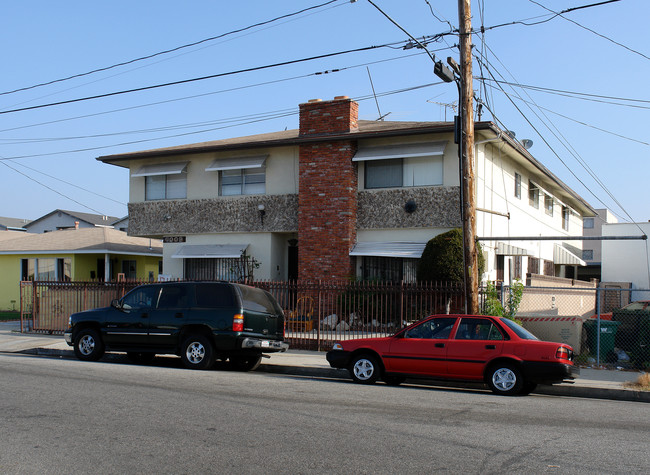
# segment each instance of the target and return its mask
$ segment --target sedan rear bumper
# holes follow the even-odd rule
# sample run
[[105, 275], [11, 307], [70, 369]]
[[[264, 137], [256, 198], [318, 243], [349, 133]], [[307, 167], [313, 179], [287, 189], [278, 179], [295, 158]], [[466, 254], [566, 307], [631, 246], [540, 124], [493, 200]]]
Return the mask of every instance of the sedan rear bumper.
[[559, 383], [572, 380], [578, 377], [580, 372], [579, 368], [573, 365], [553, 362], [522, 362], [522, 368], [525, 380], [541, 384], [548, 384]]

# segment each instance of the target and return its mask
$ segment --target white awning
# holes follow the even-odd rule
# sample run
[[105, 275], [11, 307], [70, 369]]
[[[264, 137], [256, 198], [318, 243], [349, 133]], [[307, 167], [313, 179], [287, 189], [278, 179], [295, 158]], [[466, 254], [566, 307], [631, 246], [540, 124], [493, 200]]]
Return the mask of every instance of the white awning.
[[420, 258], [426, 245], [426, 242], [360, 242], [355, 245], [348, 255], [353, 256], [395, 257], [410, 258], [416, 259]]
[[586, 262], [577, 256], [567, 249], [555, 243], [554, 248], [553, 258], [554, 264], [567, 265], [573, 265], [586, 266]]
[[531, 255], [529, 251], [523, 248], [517, 247], [506, 243], [500, 242], [496, 242], [496, 255], [515, 256], [529, 256]]
[[242, 169], [259, 168], [263, 167], [268, 155], [260, 155], [258, 156], [254, 156], [220, 159], [213, 161], [211, 165], [204, 170], [208, 171], [214, 171], [229, 170]]
[[131, 175], [133, 177], [154, 176], [159, 175], [170, 175], [179, 174], [183, 172], [189, 162], [182, 162], [178, 163], [174, 163], [156, 164], [146, 165], [142, 167], [136, 172]]
[[204, 245], [183, 245], [176, 253], [172, 255], [172, 258], [240, 258], [245, 252], [249, 244], [208, 244]]
[[354, 156], [353, 161], [360, 161], [401, 158], [435, 156], [442, 156], [447, 142], [431, 142], [429, 143], [419, 143], [396, 145], [391, 145], [360, 148]]

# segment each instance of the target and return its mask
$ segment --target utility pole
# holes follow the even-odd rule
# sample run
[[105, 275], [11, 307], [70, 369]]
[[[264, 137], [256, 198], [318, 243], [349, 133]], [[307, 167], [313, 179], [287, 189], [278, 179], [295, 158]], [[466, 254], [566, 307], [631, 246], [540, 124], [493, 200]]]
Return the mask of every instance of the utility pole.
[[476, 245], [476, 192], [474, 158], [474, 124], [473, 101], [471, 19], [471, 0], [458, 0], [459, 10], [460, 75], [461, 140], [462, 154], [461, 162], [462, 172], [462, 212], [465, 261], [465, 297], [468, 314], [479, 314], [478, 295], [478, 263]]

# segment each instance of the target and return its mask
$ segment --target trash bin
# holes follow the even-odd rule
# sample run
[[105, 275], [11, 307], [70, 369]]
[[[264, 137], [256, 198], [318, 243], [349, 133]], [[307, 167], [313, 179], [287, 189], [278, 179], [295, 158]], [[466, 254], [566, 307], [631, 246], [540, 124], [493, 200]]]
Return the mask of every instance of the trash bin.
[[[617, 330], [621, 322], [616, 321], [600, 320], [600, 362], [608, 362], [613, 363], [618, 360], [617, 356], [614, 350]], [[598, 343], [597, 336], [598, 322], [594, 319], [590, 319], [584, 322], [583, 327], [587, 333], [587, 343], [590, 349], [590, 354], [595, 358], [597, 354]]]

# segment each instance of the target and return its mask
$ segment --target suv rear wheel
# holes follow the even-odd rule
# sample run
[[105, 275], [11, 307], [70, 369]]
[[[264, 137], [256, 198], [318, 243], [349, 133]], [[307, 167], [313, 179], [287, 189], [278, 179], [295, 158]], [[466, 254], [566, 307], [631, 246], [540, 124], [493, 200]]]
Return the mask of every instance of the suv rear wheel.
[[202, 370], [211, 368], [214, 363], [215, 357], [213, 347], [208, 338], [202, 335], [193, 335], [187, 338], [186, 338], [181, 348], [181, 358], [185, 368]]

